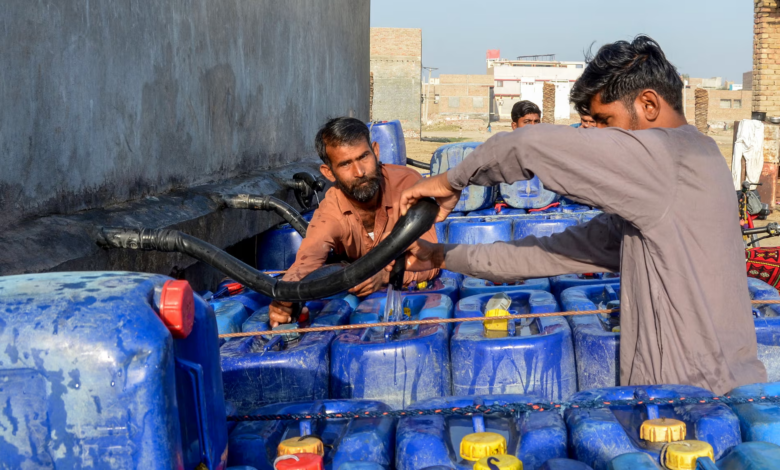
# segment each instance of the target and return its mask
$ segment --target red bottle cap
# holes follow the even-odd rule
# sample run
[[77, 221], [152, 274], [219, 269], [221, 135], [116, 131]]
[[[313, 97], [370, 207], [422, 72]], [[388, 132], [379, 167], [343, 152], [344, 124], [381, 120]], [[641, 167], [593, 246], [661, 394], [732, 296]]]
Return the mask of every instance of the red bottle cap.
[[164, 285], [161, 292], [159, 310], [161, 318], [173, 337], [177, 339], [184, 339], [191, 333], [194, 322], [194, 294], [188, 282], [184, 280], [169, 280]]
[[276, 460], [274, 466], [276, 470], [323, 470], [323, 457], [316, 454], [303, 453], [286, 456], [287, 458]]
[[227, 288], [229, 295], [233, 295], [242, 291], [244, 287], [244, 286], [237, 282], [227, 284], [223, 287]]

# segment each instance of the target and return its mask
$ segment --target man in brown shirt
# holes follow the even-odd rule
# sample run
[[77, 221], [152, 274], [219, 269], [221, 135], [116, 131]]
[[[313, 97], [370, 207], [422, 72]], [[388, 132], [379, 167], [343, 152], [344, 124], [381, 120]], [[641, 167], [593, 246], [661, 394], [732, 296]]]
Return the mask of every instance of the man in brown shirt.
[[745, 272], [745, 252], [738, 221], [738, 210], [728, 167], [715, 142], [688, 124], [682, 113], [682, 82], [656, 42], [641, 35], [631, 43], [622, 41], [602, 47], [573, 87], [571, 98], [580, 113], [592, 115], [600, 129], [594, 131], [541, 124], [498, 135], [487, 141], [450, 172], [425, 180], [402, 193], [402, 213], [420, 197], [435, 196], [441, 205], [439, 220], [444, 219], [457, 202], [461, 190], [468, 184], [491, 185], [539, 176], [547, 188], [585, 204], [603, 208], [605, 213], [586, 223], [552, 236], [488, 245], [435, 245], [420, 240], [406, 261], [411, 269], [438, 267], [497, 281], [599, 271], [621, 271], [621, 324], [620, 369], [621, 384], [690, 384], [721, 394], [741, 385], [766, 381], [766, 371], [757, 358], [757, 344]]
[[[327, 191], [324, 199], [313, 216], [293, 264], [284, 276], [284, 281], [297, 281], [324, 265], [331, 251], [351, 259], [361, 258], [390, 233], [399, 217], [399, 199], [401, 192], [422, 179], [419, 173], [406, 167], [379, 163], [378, 158], [380, 150], [378, 142], [371, 144], [370, 133], [366, 125], [358, 119], [342, 117], [330, 120], [318, 133], [315, 140], [317, 151], [323, 162], [320, 168], [323, 175], [335, 185]], [[361, 298], [385, 287], [389, 280], [389, 272], [382, 271], [349, 291]], [[291, 321], [292, 303], [274, 301], [268, 309], [272, 326]], [[422, 272], [406, 272], [404, 280], [406, 284], [432, 279], [440, 271], [433, 269]], [[433, 228], [421, 238], [434, 243], [438, 242]]]

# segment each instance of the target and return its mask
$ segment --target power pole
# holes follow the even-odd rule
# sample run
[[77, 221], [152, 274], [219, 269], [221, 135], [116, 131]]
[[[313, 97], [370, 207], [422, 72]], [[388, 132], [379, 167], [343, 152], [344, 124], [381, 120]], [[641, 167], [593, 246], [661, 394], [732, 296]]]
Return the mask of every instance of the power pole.
[[428, 79], [426, 84], [425, 97], [425, 107], [424, 120], [423, 122], [427, 124], [428, 111], [429, 107], [429, 96], [431, 76], [431, 72], [434, 70], [438, 70], [438, 68], [432, 67], [424, 67], [422, 68], [428, 70]]

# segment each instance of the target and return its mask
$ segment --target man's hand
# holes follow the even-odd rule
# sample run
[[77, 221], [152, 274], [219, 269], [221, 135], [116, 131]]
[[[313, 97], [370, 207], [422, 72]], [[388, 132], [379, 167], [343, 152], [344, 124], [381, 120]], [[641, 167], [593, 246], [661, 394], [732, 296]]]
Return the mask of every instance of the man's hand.
[[[420, 239], [410, 246], [406, 253], [406, 270], [412, 272], [417, 272], [435, 269], [446, 269], [446, 264], [444, 258], [444, 245], [440, 244], [436, 244]], [[385, 272], [390, 272], [395, 262], [393, 262], [385, 268]]]
[[[273, 301], [269, 307], [269, 312], [270, 326], [273, 328], [281, 324], [292, 323], [293, 303], [289, 302]], [[301, 315], [307, 314], [309, 312], [307, 306], [302, 308]]]
[[[358, 297], [365, 297], [384, 288], [388, 284], [390, 276], [389, 268], [385, 270], [381, 271], [365, 281], [359, 284], [355, 287], [349, 290], [349, 293], [356, 295]], [[391, 268], [392, 264], [387, 267]]]
[[448, 181], [446, 173], [421, 180], [411, 187], [403, 191], [400, 200], [400, 209], [402, 215], [406, 215], [409, 208], [422, 198], [429, 197], [435, 198], [440, 207], [436, 222], [442, 222], [454, 208], [459, 201], [461, 192], [452, 188]]

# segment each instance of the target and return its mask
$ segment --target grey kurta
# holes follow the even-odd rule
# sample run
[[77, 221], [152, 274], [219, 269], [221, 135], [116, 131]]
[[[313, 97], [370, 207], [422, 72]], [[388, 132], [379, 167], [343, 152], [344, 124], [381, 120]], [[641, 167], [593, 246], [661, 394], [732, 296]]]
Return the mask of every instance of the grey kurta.
[[563, 274], [621, 270], [621, 324], [620, 375], [622, 384], [687, 384], [703, 387], [720, 394], [741, 385], [766, 381], [766, 371], [757, 358], [757, 346], [745, 271], [745, 251], [738, 223], [738, 207], [728, 167], [715, 142], [692, 126], [631, 132], [615, 128], [591, 130], [541, 124], [494, 136], [448, 173], [448, 181], [458, 190], [469, 184], [490, 185], [527, 179], [536, 174], [550, 190], [606, 211], [588, 223], [548, 237], [530, 237], [510, 243], [447, 246], [445, 258], [447, 269], [498, 282]]

